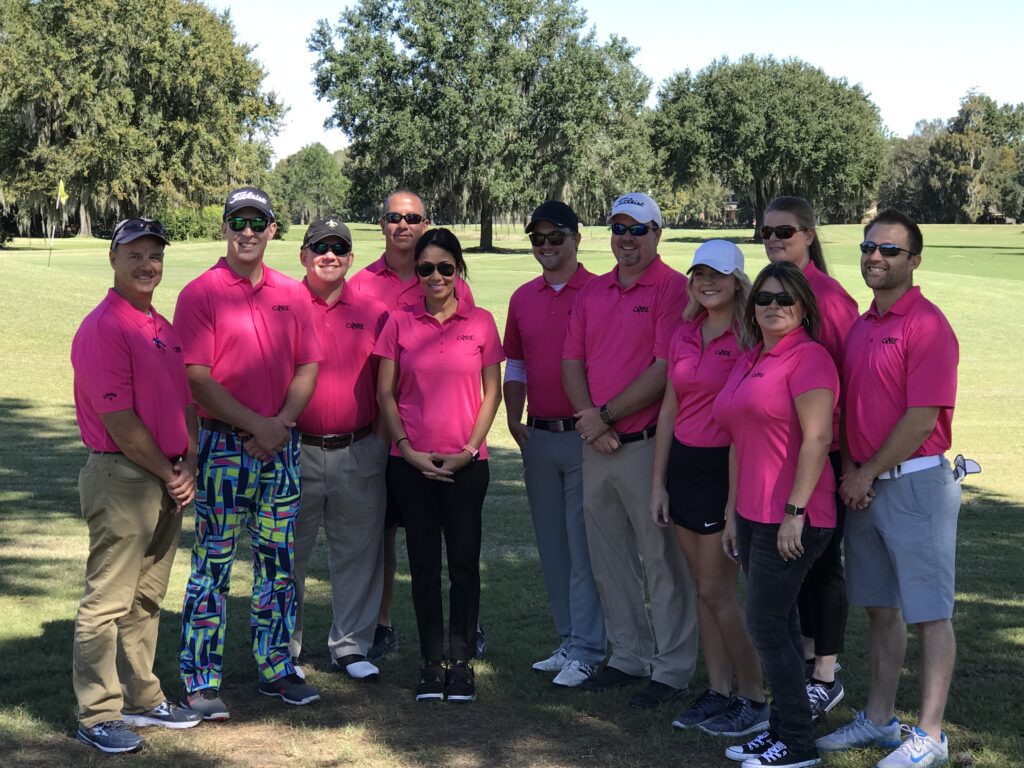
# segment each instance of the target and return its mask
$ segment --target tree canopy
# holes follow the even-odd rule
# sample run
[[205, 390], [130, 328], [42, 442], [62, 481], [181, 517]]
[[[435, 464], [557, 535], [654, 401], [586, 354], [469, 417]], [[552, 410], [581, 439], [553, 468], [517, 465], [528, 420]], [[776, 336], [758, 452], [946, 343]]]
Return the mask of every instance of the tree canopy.
[[285, 212], [294, 224], [307, 224], [315, 219], [332, 214], [346, 214], [346, 197], [350, 183], [342, 171], [341, 153], [332, 155], [321, 143], [315, 143], [278, 162], [274, 169], [270, 190], [279, 210]]

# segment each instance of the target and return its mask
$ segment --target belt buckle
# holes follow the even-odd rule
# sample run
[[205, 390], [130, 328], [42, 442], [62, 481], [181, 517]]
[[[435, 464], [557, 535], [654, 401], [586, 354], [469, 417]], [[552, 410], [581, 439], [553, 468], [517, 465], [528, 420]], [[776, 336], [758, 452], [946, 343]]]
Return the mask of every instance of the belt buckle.
[[890, 470], [891, 479], [898, 479], [903, 476], [902, 468], [902, 464], [897, 464]]
[[548, 420], [549, 431], [556, 432], [564, 432], [566, 431], [564, 422], [559, 419], [554, 420]]

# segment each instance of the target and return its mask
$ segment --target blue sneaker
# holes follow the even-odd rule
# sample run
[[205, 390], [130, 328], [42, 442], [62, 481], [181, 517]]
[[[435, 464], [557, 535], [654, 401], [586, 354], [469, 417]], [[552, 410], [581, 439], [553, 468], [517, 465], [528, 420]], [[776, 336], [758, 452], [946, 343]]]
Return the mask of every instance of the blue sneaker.
[[99, 723], [91, 727], [79, 725], [76, 736], [77, 740], [108, 754], [137, 752], [144, 746], [144, 740], [139, 736], [131, 731], [123, 720], [113, 720]]

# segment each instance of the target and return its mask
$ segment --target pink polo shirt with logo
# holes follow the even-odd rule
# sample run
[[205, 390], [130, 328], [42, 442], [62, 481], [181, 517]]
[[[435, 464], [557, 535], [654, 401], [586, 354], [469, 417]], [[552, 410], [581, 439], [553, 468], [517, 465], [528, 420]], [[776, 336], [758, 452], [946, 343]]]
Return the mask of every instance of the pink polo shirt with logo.
[[[375, 355], [396, 361], [398, 371], [396, 395], [399, 414], [411, 446], [416, 450], [452, 454], [460, 452], [472, 433], [482, 400], [482, 369], [505, 360], [495, 322], [490, 312], [464, 303], [460, 299], [455, 313], [442, 324], [426, 312], [424, 301], [391, 313], [374, 349]], [[480, 459], [487, 459], [486, 445], [480, 445]], [[400, 452], [393, 443], [390, 454], [400, 456]]]
[[715, 399], [721, 391], [737, 361], [743, 355], [734, 329], [730, 328], [704, 346], [702, 340], [702, 328], [708, 313], [703, 312], [691, 321], [683, 323], [675, 332], [670, 343], [668, 359], [668, 378], [676, 396], [677, 412], [673, 435], [683, 444], [693, 447], [727, 447], [731, 439], [715, 419], [712, 412]]
[[524, 361], [527, 378], [528, 414], [541, 419], [562, 419], [571, 418], [575, 410], [564, 391], [561, 376], [562, 351], [573, 304], [582, 287], [595, 277], [581, 264], [561, 290], [555, 292], [542, 275], [518, 288], [510, 298], [503, 347], [508, 359]]
[[856, 322], [847, 337], [843, 370], [845, 427], [848, 444], [853, 460], [862, 464], [876, 454], [908, 407], [936, 407], [940, 409], [934, 430], [909, 458], [944, 454], [951, 446], [951, 426], [956, 396], [959, 353], [958, 340], [945, 315], [914, 286], [884, 314], [879, 317], [875, 303]]
[[[298, 366], [319, 361], [324, 357], [314, 327], [308, 292], [300, 283], [264, 264], [262, 279], [255, 286], [232, 270], [224, 257], [186, 286], [179, 295], [175, 311], [174, 324], [185, 345], [185, 363], [209, 367], [214, 380], [224, 386], [236, 400], [261, 416], [273, 417], [283, 408], [288, 388]], [[200, 415], [210, 417], [208, 413], [200, 409]]]
[[382, 303], [371, 297], [357, 293], [345, 283], [337, 300], [329, 305], [311, 291], [307, 282], [302, 282], [308, 293], [317, 336], [324, 351], [324, 359], [319, 364], [316, 388], [310, 402], [297, 420], [297, 427], [301, 432], [316, 435], [334, 435], [351, 433], [371, 424], [377, 415], [376, 386], [376, 361], [373, 355], [374, 346], [388, 316], [388, 311]]
[[[829, 353], [800, 326], [781, 339], [772, 349], [761, 356], [763, 344], [745, 353], [739, 360], [714, 404], [714, 417], [731, 438], [736, 450], [738, 467], [737, 513], [751, 521], [777, 524], [782, 522], [794, 481], [803, 436], [794, 401], [801, 394], [816, 389], [828, 389], [836, 396], [840, 387], [838, 373]], [[830, 463], [824, 460], [818, 481], [807, 505], [805, 513], [810, 526], [833, 528], [836, 522], [835, 477]]]
[[[563, 359], [585, 360], [588, 385], [592, 401], [597, 405], [605, 404], [621, 392], [650, 366], [656, 358], [667, 359], [671, 338], [679, 324], [686, 301], [686, 277], [668, 266], [658, 256], [627, 290], [618, 283], [618, 267], [592, 280], [581, 290], [572, 310], [563, 350]], [[621, 434], [641, 431], [657, 422], [660, 401], [614, 422], [614, 429]]]
[[103, 300], [83, 321], [74, 338], [71, 349], [71, 360], [74, 371], [74, 396], [78, 423], [83, 443], [91, 450], [113, 452], [121, 450], [104, 426], [100, 415], [131, 409], [144, 424], [163, 453], [169, 458], [185, 455], [188, 448], [186, 408], [191, 401], [180, 338], [168, 321], [152, 308], [149, 314], [138, 310], [111, 288]]
[[[358, 292], [367, 294], [383, 303], [390, 312], [400, 308], [415, 305], [425, 297], [418, 276], [414, 273], [410, 279], [403, 282], [397, 273], [387, 265], [385, 256], [383, 254], [379, 259], [368, 265], [349, 279], [349, 286]], [[459, 301], [471, 305], [475, 303], [470, 286], [460, 277], [456, 277], [455, 290]]]

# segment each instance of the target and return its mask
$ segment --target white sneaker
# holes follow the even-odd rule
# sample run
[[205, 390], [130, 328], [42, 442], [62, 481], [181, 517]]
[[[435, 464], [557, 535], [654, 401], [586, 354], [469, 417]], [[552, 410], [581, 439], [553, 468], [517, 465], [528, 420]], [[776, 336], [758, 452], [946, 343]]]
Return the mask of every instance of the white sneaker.
[[876, 768], [925, 768], [942, 765], [948, 762], [948, 741], [945, 733], [941, 733], [941, 741], [937, 742], [933, 738], [916, 726], [912, 727], [903, 726], [903, 730], [909, 735], [897, 749], [877, 763]]
[[901, 725], [895, 715], [887, 725], [879, 726], [866, 717], [865, 711], [858, 711], [854, 720], [831, 733], [816, 740], [817, 749], [824, 751], [840, 751], [874, 746], [891, 748], [900, 746]]
[[584, 662], [577, 660], [569, 660], [552, 681], [553, 685], [564, 687], [577, 687], [591, 677], [596, 673], [596, 668]]
[[556, 673], [561, 671], [566, 665], [568, 661], [565, 649], [560, 646], [551, 656], [546, 659], [533, 663], [532, 668], [536, 671], [546, 673]]

